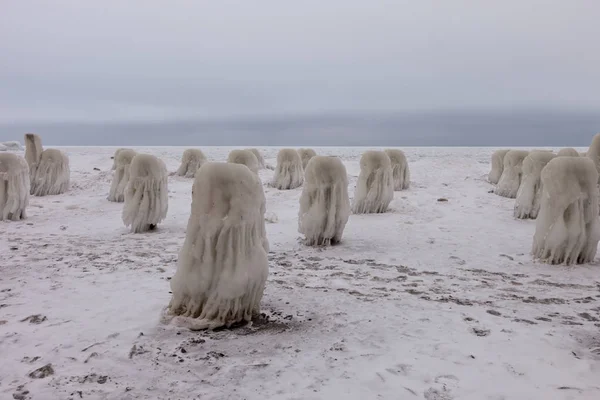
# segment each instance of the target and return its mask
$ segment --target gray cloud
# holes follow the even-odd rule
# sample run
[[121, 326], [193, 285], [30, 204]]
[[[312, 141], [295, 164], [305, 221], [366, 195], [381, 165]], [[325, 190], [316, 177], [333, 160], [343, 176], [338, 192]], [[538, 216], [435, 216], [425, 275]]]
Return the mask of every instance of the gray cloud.
[[0, 15], [0, 88], [0, 117], [1, 121], [134, 120], [319, 113], [342, 111], [370, 112], [451, 109], [540, 109], [591, 110], [600, 108], [600, 54], [598, 50], [600, 1], [510, 0], [495, 2], [464, 0], [446, 1], [383, 1], [345, 0], [288, 2], [279, 0], [239, 1], [118, 1], [87, 2], [72, 0], [10, 0], [3, 3]]

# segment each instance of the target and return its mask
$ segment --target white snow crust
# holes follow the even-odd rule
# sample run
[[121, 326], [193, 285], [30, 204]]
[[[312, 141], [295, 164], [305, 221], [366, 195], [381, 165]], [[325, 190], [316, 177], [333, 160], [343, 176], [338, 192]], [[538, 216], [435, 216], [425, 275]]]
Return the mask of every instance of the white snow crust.
[[23, 147], [19, 141], [7, 141], [5, 142], [0, 142], [0, 151], [19, 151], [23, 150]]
[[[250, 400], [279, 399], [574, 400], [600, 399], [600, 290], [599, 262], [568, 267], [533, 261], [530, 252], [536, 221], [513, 219], [514, 200], [494, 195], [487, 180], [493, 148], [402, 148], [411, 162], [412, 182], [410, 191], [396, 192], [388, 213], [350, 215], [341, 244], [325, 248], [307, 247], [298, 240], [297, 223], [301, 190], [281, 191], [268, 186], [274, 171], [260, 170], [268, 212], [278, 216], [278, 221], [265, 225], [270, 245], [268, 278], [261, 304], [261, 316], [245, 326], [229, 330], [196, 332], [159, 321], [171, 298], [170, 279], [174, 276], [190, 216], [192, 181], [178, 176], [169, 176], [169, 213], [155, 232], [132, 235], [121, 221], [122, 204], [106, 201], [115, 147], [64, 147], [70, 158], [73, 184], [68, 192], [54, 197], [31, 197], [26, 221], [0, 222], [0, 399], [13, 399], [13, 395], [36, 399], [246, 399]], [[318, 154], [339, 156], [347, 170], [351, 198], [360, 170], [359, 161], [366, 148], [316, 147]], [[136, 151], [157, 156], [174, 172], [179, 165], [183, 147], [136, 147]], [[202, 147], [209, 159], [225, 161], [232, 147]], [[31, 378], [29, 374], [50, 363], [55, 373], [42, 379]], [[268, 163], [274, 164], [279, 148], [259, 148]]]

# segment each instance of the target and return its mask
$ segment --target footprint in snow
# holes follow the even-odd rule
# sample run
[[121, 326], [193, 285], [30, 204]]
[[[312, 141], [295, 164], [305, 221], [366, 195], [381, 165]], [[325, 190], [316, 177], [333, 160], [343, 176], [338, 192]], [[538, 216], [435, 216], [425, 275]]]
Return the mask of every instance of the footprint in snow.
[[445, 389], [439, 390], [434, 388], [430, 388], [424, 392], [424, 398], [427, 400], [452, 400], [455, 398]]

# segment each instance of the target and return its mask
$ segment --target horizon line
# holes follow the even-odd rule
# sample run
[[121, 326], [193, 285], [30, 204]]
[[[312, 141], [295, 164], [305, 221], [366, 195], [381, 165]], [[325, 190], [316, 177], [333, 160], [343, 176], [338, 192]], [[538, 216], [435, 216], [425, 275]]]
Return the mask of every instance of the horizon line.
[[48, 119], [24, 118], [9, 120], [0, 120], [0, 125], [45, 124], [49, 125], [72, 124], [105, 124], [109, 125], [126, 124], [194, 123], [248, 123], [293, 120], [311, 120], [341, 118], [348, 119], [438, 116], [459, 116], [463, 115], [502, 116], [509, 114], [514, 116], [535, 115], [561, 115], [600, 116], [600, 109], [576, 109], [566, 108], [539, 107], [535, 108], [475, 108], [404, 110], [356, 111], [349, 110], [345, 111], [287, 113], [218, 115], [212, 116], [188, 116], [155, 118], [151, 117], [143, 118], [74, 118]]

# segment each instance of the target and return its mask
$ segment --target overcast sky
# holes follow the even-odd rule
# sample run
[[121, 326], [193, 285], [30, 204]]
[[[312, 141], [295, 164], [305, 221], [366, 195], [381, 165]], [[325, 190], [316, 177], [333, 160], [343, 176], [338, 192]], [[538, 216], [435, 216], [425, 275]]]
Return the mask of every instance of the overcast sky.
[[357, 0], [206, 0], [111, 0], [93, 1], [71, 0], [1, 0], [0, 11], [0, 120], [5, 122], [31, 120], [115, 120], [321, 113], [344, 111], [391, 111], [457, 109], [537, 109], [594, 110], [600, 109], [600, 0], [514, 0], [492, 1], [466, 0], [401, 0], [379, 1]]

